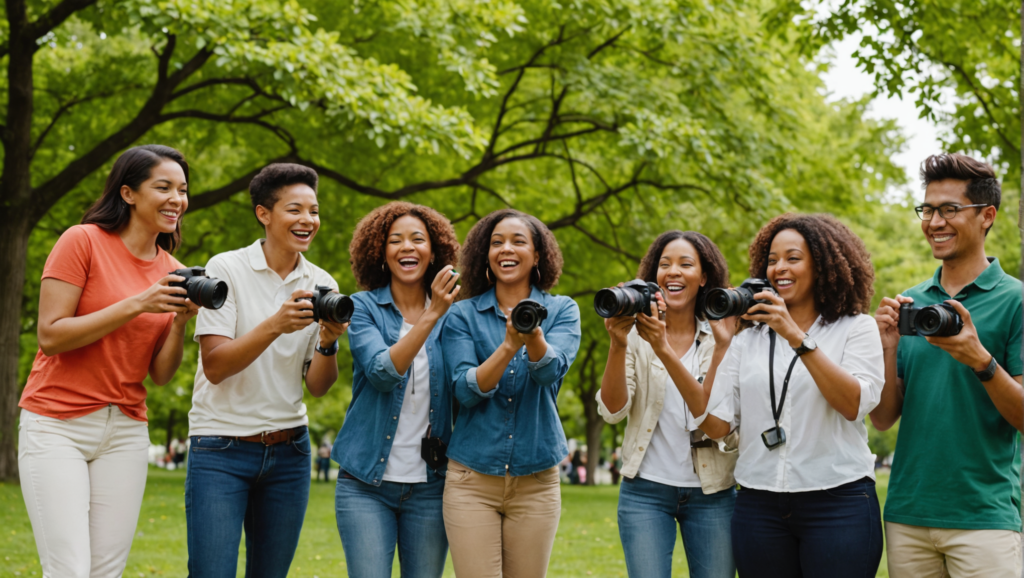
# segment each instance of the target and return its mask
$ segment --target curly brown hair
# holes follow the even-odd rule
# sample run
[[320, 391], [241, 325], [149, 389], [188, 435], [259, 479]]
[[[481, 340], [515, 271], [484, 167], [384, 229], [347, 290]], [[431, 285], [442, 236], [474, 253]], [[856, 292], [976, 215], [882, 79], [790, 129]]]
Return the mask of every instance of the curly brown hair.
[[462, 284], [459, 299], [474, 297], [488, 291], [493, 283], [488, 278], [490, 237], [497, 224], [508, 218], [517, 218], [524, 222], [531, 231], [533, 244], [539, 256], [539, 279], [536, 274], [531, 273], [531, 283], [542, 290], [547, 291], [557, 284], [562, 271], [563, 258], [556, 239], [547, 226], [535, 217], [513, 209], [500, 209], [489, 214], [475, 224], [467, 235], [460, 257], [463, 271]]
[[751, 277], [766, 278], [768, 257], [773, 239], [781, 230], [792, 229], [802, 235], [811, 252], [814, 269], [817, 274], [814, 289], [814, 298], [819, 312], [825, 325], [836, 321], [840, 318], [868, 312], [873, 292], [874, 273], [869, 254], [860, 238], [836, 218], [827, 214], [794, 214], [788, 213], [776, 217], [762, 227], [749, 249]]
[[696, 314], [699, 319], [704, 319], [704, 299], [707, 292], [712, 288], [729, 287], [729, 276], [728, 267], [724, 257], [718, 247], [706, 236], [698, 232], [688, 231], [671, 230], [660, 234], [649, 247], [638, 268], [637, 277], [649, 283], [657, 283], [658, 264], [666, 246], [675, 241], [681, 239], [690, 243], [697, 251], [699, 258], [702, 272], [706, 277], [706, 284], [699, 288], [696, 297]]
[[375, 209], [360, 220], [356, 227], [349, 249], [351, 267], [357, 283], [364, 290], [372, 290], [389, 285], [391, 281], [391, 273], [386, 266], [386, 249], [388, 232], [393, 223], [402, 216], [411, 215], [421, 220], [426, 226], [434, 261], [428, 265], [423, 281], [429, 295], [431, 285], [438, 271], [448, 265], [457, 265], [460, 246], [455, 232], [449, 220], [432, 208], [407, 202], [392, 202]]

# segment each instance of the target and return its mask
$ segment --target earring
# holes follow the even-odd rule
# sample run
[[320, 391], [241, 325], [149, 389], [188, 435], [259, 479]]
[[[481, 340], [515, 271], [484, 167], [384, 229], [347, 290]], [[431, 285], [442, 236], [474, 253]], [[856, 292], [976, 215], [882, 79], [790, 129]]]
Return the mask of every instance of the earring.
[[430, 260], [430, 264], [433, 265], [435, 261], [435, 257], [433, 254]]
[[485, 276], [489, 284], [493, 284], [493, 281], [491, 281], [490, 276], [490, 270], [489, 266], [486, 270], [485, 268]]
[[382, 262], [381, 268], [382, 270], [382, 272], [386, 272], [386, 262]]
[[537, 280], [534, 284], [539, 284], [541, 280], [541, 274], [539, 270], [539, 264], [540, 263], [536, 264], [533, 270], [536, 272], [537, 276]]

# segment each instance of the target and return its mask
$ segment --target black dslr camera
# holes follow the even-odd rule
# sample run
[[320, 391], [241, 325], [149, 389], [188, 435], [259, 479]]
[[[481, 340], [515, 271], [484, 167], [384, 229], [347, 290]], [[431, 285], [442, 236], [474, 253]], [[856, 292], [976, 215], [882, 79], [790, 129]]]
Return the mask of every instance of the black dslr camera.
[[651, 302], [655, 300], [655, 295], [660, 293], [664, 296], [661, 289], [657, 284], [636, 279], [626, 283], [621, 287], [613, 287], [599, 290], [596, 294], [594, 300], [594, 307], [599, 316], [606, 318], [622, 316], [633, 316], [641, 312], [647, 315], [652, 316]]
[[514, 328], [521, 333], [530, 333], [540, 325], [543, 320], [547, 318], [547, 310], [537, 301], [530, 299], [524, 299], [517, 304], [511, 312], [511, 321]]
[[354, 311], [354, 303], [349, 296], [334, 292], [331, 287], [317, 285], [312, 298], [300, 298], [295, 301], [306, 300], [311, 302], [314, 322], [318, 322], [322, 319], [326, 321], [338, 323], [344, 323], [349, 322]]
[[918, 308], [914, 307], [912, 303], [902, 303], [899, 309], [898, 331], [900, 335], [913, 336], [917, 335], [942, 337], [958, 335], [963, 326], [963, 320], [952, 306], [944, 303]]
[[186, 288], [188, 299], [194, 303], [209, 309], [218, 309], [222, 307], [228, 295], [228, 287], [225, 281], [214, 278], [209, 278], [206, 274], [204, 267], [192, 267], [171, 271], [169, 275], [176, 275], [186, 278], [181, 282], [171, 282], [168, 286]]
[[748, 278], [737, 288], [715, 288], [708, 291], [704, 301], [704, 309], [705, 317], [712, 320], [722, 319], [728, 317], [746, 314], [749, 309], [758, 303], [771, 303], [766, 300], [755, 300], [752, 296], [763, 291], [775, 292], [768, 279]]

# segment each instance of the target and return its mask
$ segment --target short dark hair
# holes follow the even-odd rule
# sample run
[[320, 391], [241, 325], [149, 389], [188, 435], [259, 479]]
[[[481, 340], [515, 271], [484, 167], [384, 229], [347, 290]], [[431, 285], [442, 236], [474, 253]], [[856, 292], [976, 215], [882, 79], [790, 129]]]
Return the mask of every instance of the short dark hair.
[[982, 204], [993, 205], [998, 211], [1001, 201], [1001, 186], [992, 165], [960, 153], [945, 153], [930, 156], [921, 164], [920, 173], [924, 189], [933, 182], [949, 179], [967, 181], [966, 195], [972, 204]]
[[647, 282], [657, 283], [658, 264], [667, 245], [679, 239], [687, 241], [694, 247], [698, 254], [702, 272], [706, 277], [706, 284], [699, 288], [696, 297], [696, 314], [699, 319], [704, 319], [703, 305], [706, 292], [714, 288], [729, 287], [729, 277], [728, 266], [719, 248], [706, 236], [698, 232], [690, 231], [670, 230], [658, 236], [648, 249], [639, 266], [637, 277]]
[[253, 210], [255, 215], [257, 205], [272, 210], [277, 200], [278, 193], [282, 188], [296, 184], [305, 184], [317, 192], [318, 178], [317, 172], [307, 166], [291, 163], [273, 163], [262, 169], [251, 181], [249, 187]]
[[534, 216], [512, 209], [500, 209], [489, 214], [475, 224], [468, 233], [459, 259], [463, 271], [459, 299], [470, 298], [487, 292], [492, 284], [487, 275], [490, 266], [489, 259], [490, 237], [496, 225], [507, 218], [517, 218], [524, 222], [530, 230], [534, 247], [539, 256], [539, 278], [534, 279], [535, 275], [531, 272], [531, 284], [544, 291], [549, 291], [557, 282], [562, 272], [563, 258], [555, 236], [546, 225]]
[[[167, 160], [177, 163], [182, 168], [187, 184], [189, 180], [189, 166], [181, 152], [163, 145], [143, 145], [129, 148], [117, 158], [107, 178], [102, 195], [90, 208], [82, 218], [82, 224], [94, 224], [107, 231], [119, 231], [130, 223], [131, 209], [122, 199], [120, 192], [122, 186], [127, 186], [133, 190], [137, 190], [141, 184], [150, 178], [154, 167]], [[168, 252], [173, 252], [181, 243], [181, 219], [179, 219], [173, 233], [158, 233], [156, 242], [157, 246]]]

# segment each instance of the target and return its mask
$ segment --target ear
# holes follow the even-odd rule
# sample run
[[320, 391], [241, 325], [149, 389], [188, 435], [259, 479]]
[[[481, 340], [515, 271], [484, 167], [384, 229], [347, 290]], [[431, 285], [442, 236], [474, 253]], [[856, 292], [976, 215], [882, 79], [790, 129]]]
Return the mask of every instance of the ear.
[[707, 281], [707, 275], [702, 273], [701, 279], [700, 286], [703, 287], [705, 286]]
[[134, 196], [136, 193], [131, 188], [123, 184], [119, 192], [122, 199], [127, 205], [131, 206], [135, 204]]
[[256, 216], [259, 221], [266, 227], [270, 225], [271, 221], [271, 211], [262, 205], [257, 205], [255, 209]]
[[993, 225], [999, 211], [992, 205], [982, 208], [981, 214], [982, 220], [982, 228], [987, 232]]

